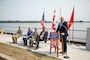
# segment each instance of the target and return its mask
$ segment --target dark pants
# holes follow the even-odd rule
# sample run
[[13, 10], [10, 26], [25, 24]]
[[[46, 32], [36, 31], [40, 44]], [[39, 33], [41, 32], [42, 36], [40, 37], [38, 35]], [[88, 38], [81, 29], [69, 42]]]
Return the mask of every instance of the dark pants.
[[63, 36], [64, 46], [64, 52], [68, 51], [67, 50], [67, 36]]
[[27, 45], [27, 39], [25, 38], [23, 38], [24, 45]]
[[43, 40], [40, 39], [38, 35], [36, 38], [36, 44], [37, 44], [36, 48], [40, 47], [39, 46], [39, 41], [45, 41], [46, 44], [47, 40], [46, 38], [43, 38]]
[[27, 45], [27, 39], [28, 41], [31, 37], [32, 36], [24, 38], [23, 39], [24, 45]]

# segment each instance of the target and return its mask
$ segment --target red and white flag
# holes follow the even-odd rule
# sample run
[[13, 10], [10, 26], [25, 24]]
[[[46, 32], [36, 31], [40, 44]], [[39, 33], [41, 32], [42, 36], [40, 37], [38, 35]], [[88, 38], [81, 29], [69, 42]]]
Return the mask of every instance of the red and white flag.
[[56, 15], [56, 10], [54, 8], [54, 13], [52, 23], [52, 28], [55, 32], [56, 28], [56, 21], [55, 23]]
[[74, 22], [74, 7], [72, 13], [68, 26], [68, 30], [70, 30], [70, 28]]
[[41, 22], [42, 28], [45, 27], [45, 14], [44, 16], [45, 12], [44, 10], [43, 13]]

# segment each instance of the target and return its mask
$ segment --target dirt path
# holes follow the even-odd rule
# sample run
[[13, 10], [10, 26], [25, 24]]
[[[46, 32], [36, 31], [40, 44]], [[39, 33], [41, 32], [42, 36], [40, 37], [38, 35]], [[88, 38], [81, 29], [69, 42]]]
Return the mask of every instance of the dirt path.
[[13, 46], [11, 46], [6, 44], [0, 43], [0, 53], [2, 53], [11, 57], [17, 60], [58, 60], [55, 58], [44, 55], [40, 54], [30, 51], [23, 49]]

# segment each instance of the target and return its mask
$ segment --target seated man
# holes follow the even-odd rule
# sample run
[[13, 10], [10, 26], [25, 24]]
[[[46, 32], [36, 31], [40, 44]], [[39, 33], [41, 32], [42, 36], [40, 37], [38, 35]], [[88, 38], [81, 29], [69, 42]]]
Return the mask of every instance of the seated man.
[[32, 36], [31, 40], [29, 40], [29, 47], [33, 47], [33, 43], [37, 44], [36, 43], [36, 39], [39, 35], [37, 28], [34, 29], [35, 31]]
[[35, 49], [35, 50], [39, 48], [39, 41], [45, 41], [45, 44], [47, 42], [48, 32], [46, 31], [46, 27], [43, 27], [43, 32], [42, 30], [39, 36], [38, 36], [36, 40], [37, 44], [36, 48]]
[[12, 37], [13, 42], [11, 42], [16, 44], [17, 42], [17, 38], [18, 38], [22, 36], [22, 30], [20, 26], [17, 28], [19, 28], [16, 34], [13, 34]]
[[24, 43], [24, 46], [27, 45], [27, 40], [31, 38], [32, 38], [33, 32], [31, 29], [31, 27], [29, 27], [28, 30], [27, 35], [25, 35], [23, 39]]

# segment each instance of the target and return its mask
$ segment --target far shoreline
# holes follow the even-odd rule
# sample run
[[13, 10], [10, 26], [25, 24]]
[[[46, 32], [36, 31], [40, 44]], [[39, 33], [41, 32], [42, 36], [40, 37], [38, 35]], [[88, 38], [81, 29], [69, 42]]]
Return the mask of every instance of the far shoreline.
[[[13, 21], [9, 20], [11, 21], [0, 21], [0, 23], [40, 23], [42, 21]], [[90, 23], [90, 21], [74, 21], [74, 23]], [[47, 23], [52, 23], [52, 21], [44, 21]], [[58, 23], [58, 21], [55, 22]], [[67, 22], [69, 22], [68, 20]]]

